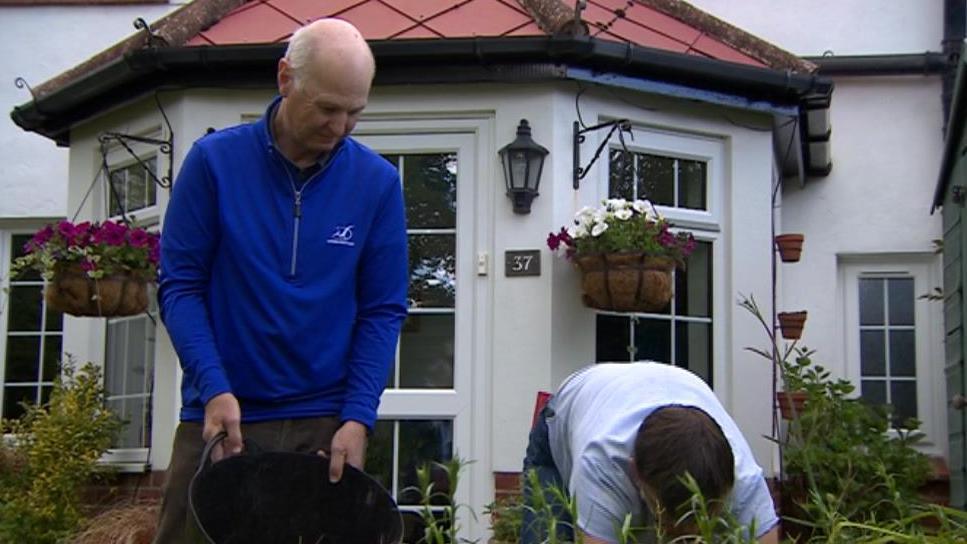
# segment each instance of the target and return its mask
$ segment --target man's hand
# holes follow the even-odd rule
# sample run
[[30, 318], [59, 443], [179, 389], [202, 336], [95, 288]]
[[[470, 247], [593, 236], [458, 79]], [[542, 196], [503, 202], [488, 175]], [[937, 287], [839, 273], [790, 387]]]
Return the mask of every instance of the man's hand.
[[240, 428], [241, 413], [239, 404], [235, 396], [231, 393], [222, 393], [210, 399], [205, 407], [203, 434], [203, 439], [207, 442], [223, 430], [227, 433], [227, 437], [213, 449], [212, 456], [213, 463], [227, 456], [239, 454], [242, 450], [242, 438]]
[[342, 476], [344, 464], [347, 463], [361, 470], [364, 466], [367, 443], [367, 428], [361, 423], [354, 421], [346, 421], [336, 432], [332, 439], [329, 456], [330, 462], [329, 478], [332, 483], [338, 482]]

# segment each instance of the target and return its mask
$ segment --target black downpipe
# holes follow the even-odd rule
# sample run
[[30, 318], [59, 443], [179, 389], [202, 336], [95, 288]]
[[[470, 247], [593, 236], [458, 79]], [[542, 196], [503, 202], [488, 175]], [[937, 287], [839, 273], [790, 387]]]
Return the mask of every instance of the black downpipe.
[[944, 31], [942, 43], [942, 50], [947, 60], [947, 67], [942, 77], [942, 96], [944, 127], [945, 135], [953, 96], [957, 68], [959, 64], [960, 54], [965, 36], [965, 27], [967, 27], [967, 0], [944, 0]]

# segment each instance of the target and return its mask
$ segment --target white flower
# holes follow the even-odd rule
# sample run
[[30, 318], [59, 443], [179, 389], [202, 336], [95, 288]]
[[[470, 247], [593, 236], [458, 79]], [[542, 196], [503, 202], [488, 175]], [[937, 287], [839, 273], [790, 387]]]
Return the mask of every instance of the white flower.
[[583, 238], [588, 236], [588, 226], [584, 223], [580, 223], [575, 227], [567, 231], [571, 234], [572, 238]]
[[604, 210], [596, 210], [593, 216], [593, 224], [604, 223], [608, 220], [607, 219], [611, 217], [611, 214]]
[[652, 209], [652, 204], [647, 200], [643, 200], [639, 199], [632, 202], [632, 207], [634, 211], [640, 214], [645, 214]]
[[629, 204], [625, 199], [621, 198], [615, 199], [608, 199], [602, 202], [606, 208], [612, 211], [619, 211], [628, 208]]
[[583, 206], [575, 215], [575, 222], [579, 224], [582, 223], [588, 223], [590, 218], [594, 216], [596, 209], [588, 206]]
[[609, 228], [607, 223], [603, 222], [599, 222], [594, 225], [591, 231], [591, 235], [594, 237], [598, 237], [603, 233]]
[[631, 218], [635, 213], [630, 209], [625, 208], [623, 209], [617, 210], [614, 214], [615, 217], [620, 220], [625, 221]]

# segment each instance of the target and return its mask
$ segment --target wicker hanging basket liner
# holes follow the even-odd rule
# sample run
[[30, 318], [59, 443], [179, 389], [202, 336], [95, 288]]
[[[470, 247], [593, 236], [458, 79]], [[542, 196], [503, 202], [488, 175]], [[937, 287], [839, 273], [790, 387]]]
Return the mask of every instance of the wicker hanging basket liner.
[[604, 310], [626, 312], [655, 312], [664, 309], [672, 299], [673, 285], [672, 272], [677, 265], [672, 258], [650, 256], [640, 253], [611, 253], [582, 256], [576, 257], [576, 262], [582, 273], [583, 302], [590, 307]]
[[55, 309], [71, 315], [94, 317], [114, 317], [134, 315], [144, 312], [148, 306], [147, 281], [141, 274], [135, 273], [119, 274], [97, 279], [89, 278], [85, 272], [75, 266], [57, 272], [45, 290], [45, 297], [48, 305]]

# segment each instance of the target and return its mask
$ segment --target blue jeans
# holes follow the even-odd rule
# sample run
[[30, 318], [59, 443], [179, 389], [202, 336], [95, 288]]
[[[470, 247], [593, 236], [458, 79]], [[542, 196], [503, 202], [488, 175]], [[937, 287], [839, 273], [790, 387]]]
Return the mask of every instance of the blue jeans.
[[[561, 502], [562, 497], [553, 491], [556, 487], [566, 498], [569, 493], [561, 475], [552, 458], [549, 443], [547, 418], [553, 416], [553, 397], [540, 413], [529, 435], [529, 441], [523, 462], [524, 480], [523, 487], [524, 503], [523, 520], [519, 544], [539, 544], [547, 540], [549, 529], [549, 516], [556, 520], [556, 532], [559, 540], [573, 541], [573, 523], [565, 504]], [[535, 492], [541, 492], [547, 507], [541, 508], [537, 506], [541, 501], [535, 501]], [[536, 478], [539, 489], [535, 490], [531, 478]]]

